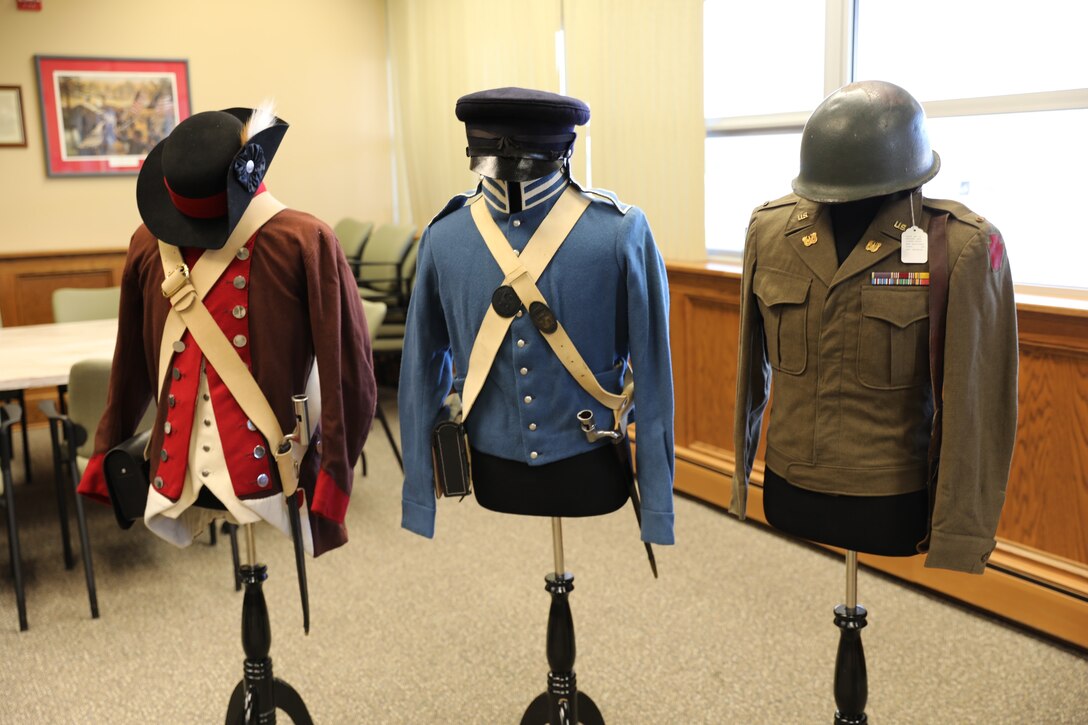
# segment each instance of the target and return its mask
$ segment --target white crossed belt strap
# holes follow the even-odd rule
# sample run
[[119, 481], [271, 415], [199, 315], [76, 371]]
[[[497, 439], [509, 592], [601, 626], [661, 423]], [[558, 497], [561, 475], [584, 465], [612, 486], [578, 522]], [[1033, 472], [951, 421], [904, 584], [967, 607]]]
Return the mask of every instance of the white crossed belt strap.
[[159, 389], [160, 395], [172, 355], [172, 344], [188, 329], [206, 358], [212, 364], [243, 411], [266, 439], [276, 462], [285, 496], [291, 496], [297, 488], [297, 465], [305, 451], [297, 441], [285, 436], [274, 412], [252, 375], [202, 301], [238, 251], [260, 227], [285, 207], [265, 191], [253, 199], [223, 248], [204, 252], [191, 271], [185, 264], [179, 248], [159, 240], [159, 248], [165, 276], [161, 294], [169, 299], [172, 307], [164, 327], [159, 359], [160, 363]]
[[[490, 252], [504, 273], [503, 285], [511, 285], [527, 310], [535, 302], [548, 304], [535, 283], [590, 203], [589, 199], [569, 185], [520, 255], [516, 254], [488, 211], [485, 204], [476, 203], [471, 206], [472, 217]], [[592, 397], [613, 412], [615, 429], [620, 428], [632, 403], [632, 385], [626, 385], [622, 395], [610, 393], [601, 387], [561, 324], [556, 319], [556, 328], [550, 332], [540, 332], [561, 362], [579, 385]], [[464, 386], [462, 419], [466, 418], [482, 386], [512, 319], [503, 317], [490, 305], [474, 341]]]

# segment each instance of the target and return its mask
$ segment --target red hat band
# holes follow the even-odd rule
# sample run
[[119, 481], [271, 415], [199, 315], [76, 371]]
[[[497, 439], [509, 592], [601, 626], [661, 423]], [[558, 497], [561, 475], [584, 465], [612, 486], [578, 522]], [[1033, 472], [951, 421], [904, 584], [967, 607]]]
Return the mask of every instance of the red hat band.
[[226, 215], [228, 210], [226, 189], [209, 197], [197, 198], [185, 197], [172, 190], [167, 179], [163, 176], [163, 182], [169, 194], [172, 203], [177, 210], [188, 217], [206, 219], [221, 217]]

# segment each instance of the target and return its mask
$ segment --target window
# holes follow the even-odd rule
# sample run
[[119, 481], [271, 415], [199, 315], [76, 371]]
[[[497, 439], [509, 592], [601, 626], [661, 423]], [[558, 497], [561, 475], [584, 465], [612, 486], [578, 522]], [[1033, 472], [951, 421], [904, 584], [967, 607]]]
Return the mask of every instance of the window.
[[853, 79], [882, 79], [903, 86], [926, 107], [932, 145], [942, 158], [942, 170], [923, 190], [928, 197], [959, 200], [1003, 230], [1016, 283], [1063, 287], [1088, 287], [1083, 269], [1088, 268], [1088, 239], [1064, 218], [1063, 209], [1079, 209], [1088, 194], [1088, 146], [1080, 139], [1088, 125], [1088, 64], [1084, 60], [1080, 30], [1088, 19], [1088, 6], [1057, 0], [1038, 0], [1028, 5], [1012, 0], [917, 0], [908, 4], [871, 0], [778, 0], [743, 9], [726, 0], [704, 0], [707, 248], [711, 254], [739, 255], [752, 208], [787, 193], [798, 170], [799, 134], [808, 115], [825, 95]]

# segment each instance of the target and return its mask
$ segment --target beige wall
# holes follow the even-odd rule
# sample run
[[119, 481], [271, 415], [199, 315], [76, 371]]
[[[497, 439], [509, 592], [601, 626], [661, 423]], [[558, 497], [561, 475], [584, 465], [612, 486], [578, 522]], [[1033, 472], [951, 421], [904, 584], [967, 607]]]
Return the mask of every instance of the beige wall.
[[44, 0], [42, 12], [19, 12], [12, 1], [0, 2], [0, 85], [21, 85], [28, 145], [25, 149], [0, 148], [0, 253], [124, 247], [139, 220], [135, 205], [135, 176], [74, 178], [46, 177], [34, 54], [188, 59], [193, 112], [233, 106], [255, 105], [267, 96], [276, 98], [279, 115], [292, 124], [266, 179], [269, 187], [285, 204], [311, 212], [331, 224], [348, 215], [380, 222], [392, 220], [391, 160], [386, 55], [385, 0], [190, 0], [170, 3], [151, 0]]

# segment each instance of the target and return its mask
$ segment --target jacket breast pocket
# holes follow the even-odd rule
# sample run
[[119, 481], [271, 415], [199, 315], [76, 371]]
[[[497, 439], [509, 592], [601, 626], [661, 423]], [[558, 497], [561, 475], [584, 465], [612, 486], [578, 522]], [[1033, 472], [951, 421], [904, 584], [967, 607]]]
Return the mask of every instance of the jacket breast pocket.
[[882, 389], [895, 389], [922, 385], [928, 381], [928, 367], [929, 301], [928, 290], [904, 290], [863, 288], [861, 298], [861, 315], [858, 340], [857, 371], [860, 382], [867, 387]]
[[757, 270], [753, 283], [753, 290], [759, 301], [764, 324], [765, 337], [769, 362], [774, 369], [791, 374], [800, 374], [804, 372], [807, 362], [807, 302], [811, 281], [802, 277], [777, 271], [778, 270]]

